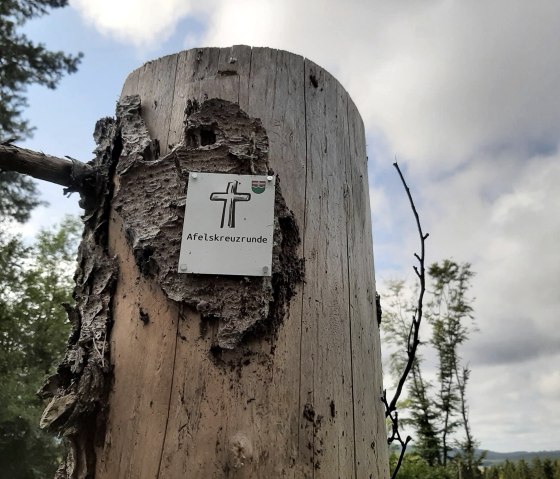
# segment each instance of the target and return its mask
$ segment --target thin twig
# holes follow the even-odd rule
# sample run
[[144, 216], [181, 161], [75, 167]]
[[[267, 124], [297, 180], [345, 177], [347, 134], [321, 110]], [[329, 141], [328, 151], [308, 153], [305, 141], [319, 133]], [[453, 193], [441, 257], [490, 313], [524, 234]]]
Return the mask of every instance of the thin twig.
[[401, 445], [401, 450], [397, 464], [393, 473], [391, 477], [391, 479], [395, 479], [400, 468], [403, 460], [406, 449], [408, 444], [411, 440], [411, 436], [407, 436], [406, 440], [405, 440], [404, 444]]
[[418, 213], [409, 188], [396, 161], [393, 165], [396, 169], [407, 194], [416, 222], [421, 245], [421, 250], [420, 255], [414, 254], [420, 266], [412, 266], [420, 282], [420, 287], [416, 309], [413, 315], [407, 341], [407, 352], [408, 360], [400, 378], [394, 395], [389, 404], [385, 389], [381, 398], [385, 408], [385, 417], [391, 421], [392, 429], [391, 435], [388, 439], [389, 445], [396, 440], [400, 445], [401, 449], [398, 461], [392, 475], [391, 479], [395, 479], [402, 463], [407, 446], [411, 439], [410, 435], [403, 440], [399, 431], [399, 422], [397, 410], [397, 403], [403, 390], [406, 381], [415, 361], [417, 348], [419, 344], [419, 332], [423, 314], [423, 300], [425, 292], [425, 242], [429, 235], [423, 233]]
[[425, 292], [425, 241], [430, 234], [424, 234], [421, 225], [418, 213], [415, 206], [410, 190], [396, 161], [393, 165], [396, 169], [400, 177], [410, 202], [411, 207], [415, 217], [421, 244], [421, 252], [419, 256], [415, 254], [420, 268], [414, 267], [415, 272], [419, 278], [420, 284], [420, 288], [416, 310], [412, 318], [412, 341], [409, 337], [408, 346], [408, 360], [397, 386], [396, 392], [387, 409], [385, 414], [387, 418], [390, 413], [396, 409], [396, 405], [404, 387], [406, 380], [414, 362], [417, 348], [419, 344], [419, 331], [423, 313], [423, 300]]

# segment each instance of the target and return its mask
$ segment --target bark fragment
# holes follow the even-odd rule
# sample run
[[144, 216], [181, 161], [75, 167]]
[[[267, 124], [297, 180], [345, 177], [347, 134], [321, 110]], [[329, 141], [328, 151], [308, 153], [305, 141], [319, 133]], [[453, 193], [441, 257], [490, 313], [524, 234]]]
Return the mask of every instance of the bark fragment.
[[117, 271], [114, 259], [107, 254], [107, 221], [112, 193], [111, 179], [116, 161], [120, 153], [120, 129], [117, 121], [107, 118], [97, 123], [94, 135], [97, 143], [96, 157], [89, 165], [96, 170], [96, 180], [87, 193], [83, 194], [81, 204], [87, 209], [84, 218], [84, 231], [78, 253], [78, 265], [75, 277], [76, 285], [74, 291], [75, 306], [66, 306], [69, 318], [73, 326], [64, 358], [57, 368], [56, 374], [50, 377], [39, 393], [44, 399], [51, 399], [41, 418], [41, 427], [57, 433], [66, 439], [70, 446], [70, 453], [58, 470], [56, 478], [92, 478], [95, 459], [94, 445], [96, 440], [102, 440], [106, 399], [108, 394], [110, 367], [109, 349], [112, 297]]

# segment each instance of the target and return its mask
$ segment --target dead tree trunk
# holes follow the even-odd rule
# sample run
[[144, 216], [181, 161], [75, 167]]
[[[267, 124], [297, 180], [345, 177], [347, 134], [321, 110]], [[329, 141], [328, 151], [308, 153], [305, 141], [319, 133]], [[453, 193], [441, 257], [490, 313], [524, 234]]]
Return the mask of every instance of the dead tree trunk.
[[[74, 446], [59, 477], [131, 478], [277, 478], [387, 478], [389, 474], [382, 393], [379, 333], [376, 315], [365, 135], [360, 115], [346, 92], [331, 75], [307, 59], [278, 50], [237, 46], [186, 51], [151, 62], [130, 74], [124, 86], [116, 119], [97, 123], [98, 157], [92, 166], [98, 176], [95, 205], [89, 204], [76, 293], [78, 307], [70, 312], [76, 327], [64, 362], [44, 390], [52, 398], [43, 418], [44, 426], [64, 432]], [[177, 271], [189, 171], [277, 175], [272, 277], [185, 275]]]

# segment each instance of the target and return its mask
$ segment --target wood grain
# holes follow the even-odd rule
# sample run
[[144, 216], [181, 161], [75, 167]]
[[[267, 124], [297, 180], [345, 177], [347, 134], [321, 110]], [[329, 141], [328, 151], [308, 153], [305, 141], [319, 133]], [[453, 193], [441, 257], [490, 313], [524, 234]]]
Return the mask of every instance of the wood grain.
[[348, 142], [345, 122], [340, 120], [346, 106], [343, 98], [340, 106], [338, 95], [338, 82], [329, 74], [306, 59], [305, 70], [307, 150], [307, 189], [305, 237], [306, 279], [303, 292], [304, 297], [302, 339], [302, 350], [311, 352], [302, 357], [301, 403], [313, 408], [315, 420], [305, 422], [303, 440], [312, 444], [312, 459], [315, 469], [314, 477], [355, 477], [353, 442], [353, 411], [350, 355], [347, 250], [345, 202], [345, 172], [340, 166], [347, 149]]
[[[381, 382], [372, 381], [372, 377], [377, 378], [382, 376], [380, 334], [376, 315], [374, 267], [373, 254], [366, 254], [372, 247], [372, 236], [366, 149], [364, 127], [357, 109], [352, 100], [348, 97], [348, 123], [350, 146], [350, 152], [346, 164], [348, 183], [352, 190], [352, 194], [347, 195], [349, 253], [350, 307], [354, 396], [357, 469], [357, 477], [367, 477], [368, 473], [373, 473], [373, 477], [389, 477], [388, 462], [388, 450], [386, 444], [384, 410], [378, 398], [382, 395]], [[355, 250], [363, 252], [363, 256], [352, 254]]]
[[[344, 89], [329, 73], [305, 58], [275, 49], [236, 46], [229, 48], [194, 49], [151, 62], [129, 75], [122, 94], [140, 94], [147, 126], [165, 153], [184, 138], [185, 109], [189, 100], [203, 101], [215, 97], [236, 102], [251, 116], [261, 119], [269, 138], [269, 159], [289, 208], [293, 211], [302, 237], [300, 252], [306, 263], [306, 282], [297, 290], [275, 339], [254, 337], [232, 352], [213, 355], [210, 351], [214, 324], [202, 322], [198, 312], [167, 300], [158, 286], [138, 274], [115, 212], [111, 229], [111, 249], [118, 256], [121, 273], [116, 295], [113, 340], [115, 371], [106, 446], [98, 451], [98, 477], [172, 478], [177, 477], [212, 478], [388, 478], [388, 459], [383, 412], [379, 396], [382, 389], [379, 334], [375, 317], [372, 245], [364, 129], [358, 111]], [[137, 319], [139, 308], [147, 311], [154, 322], [146, 325]]]
[[[117, 214], [113, 212], [111, 216], [109, 253], [118, 259], [119, 275], [113, 309], [114, 324], [111, 334], [111, 355], [114, 366], [114, 382], [110, 399], [110, 406], [105, 445], [98, 451], [96, 478], [157, 478], [166, 428], [177, 336], [178, 307], [167, 299], [160, 287], [143, 277], [139, 272]], [[148, 322], [142, 321], [141, 312], [149, 318]]]

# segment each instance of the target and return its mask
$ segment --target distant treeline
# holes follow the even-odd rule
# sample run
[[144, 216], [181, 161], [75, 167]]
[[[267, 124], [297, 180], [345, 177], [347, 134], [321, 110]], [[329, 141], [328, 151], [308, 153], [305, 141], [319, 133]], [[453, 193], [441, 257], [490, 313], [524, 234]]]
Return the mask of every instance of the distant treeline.
[[518, 461], [522, 459], [526, 461], [530, 461], [535, 458], [556, 460], [560, 460], [560, 449], [555, 451], [544, 451], [530, 452], [524, 451], [508, 452], [504, 453], [492, 451], [486, 451], [483, 463], [486, 466], [505, 462], [506, 460], [513, 461]]
[[483, 477], [485, 479], [560, 479], [560, 459], [555, 459], [534, 457], [529, 461], [522, 459], [515, 461], [507, 460], [503, 463], [485, 467]]
[[[528, 453], [524, 452], [512, 453], [495, 453], [488, 451], [489, 456], [494, 463], [490, 465], [479, 465], [475, 468], [467, 468], [459, 456], [457, 456], [445, 466], [441, 465], [429, 465], [427, 461], [415, 452], [405, 454], [403, 463], [398, 473], [397, 479], [560, 479], [560, 459], [558, 452]], [[393, 451], [391, 455], [391, 470], [394, 470], [398, 457], [397, 452]], [[505, 461], [498, 463], [503, 455], [517, 458], [517, 460], [506, 459]], [[530, 461], [519, 457], [524, 455], [531, 456]], [[555, 457], [544, 457], [544, 455], [557, 456]], [[543, 454], [540, 458], [537, 454]]]

